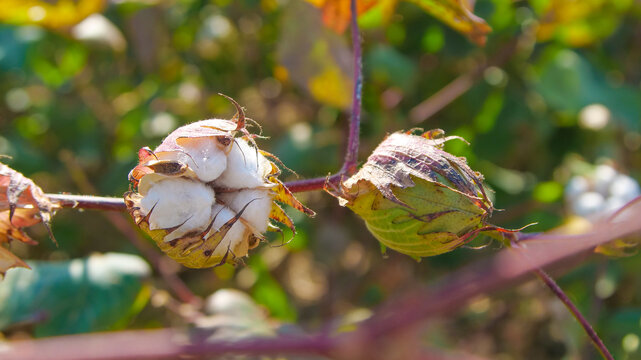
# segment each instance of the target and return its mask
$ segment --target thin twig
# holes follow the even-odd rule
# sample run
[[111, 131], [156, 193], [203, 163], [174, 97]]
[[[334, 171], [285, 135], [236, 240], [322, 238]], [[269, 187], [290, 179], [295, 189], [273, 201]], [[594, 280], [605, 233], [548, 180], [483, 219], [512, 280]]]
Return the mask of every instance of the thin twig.
[[343, 174], [338, 173], [327, 177], [321, 177], [287, 182], [284, 184], [292, 193], [311, 191], [316, 190], [320, 190], [324, 188], [326, 184], [337, 184]]
[[45, 194], [48, 198], [63, 208], [89, 209], [93, 210], [114, 211], [126, 211], [126, 207], [123, 198], [111, 197], [106, 197], [86, 195], [56, 194]]
[[357, 0], [351, 0], [350, 4], [351, 10], [351, 32], [353, 51], [353, 59], [354, 73], [353, 78], [354, 84], [352, 102], [352, 112], [349, 124], [349, 132], [346, 151], [343, 165], [338, 173], [327, 177], [320, 177], [289, 182], [285, 184], [289, 190], [295, 193], [323, 189], [328, 182], [336, 185], [342, 176], [346, 175], [350, 175], [356, 172], [358, 159], [360, 122], [361, 115], [362, 93], [363, 76], [362, 73], [362, 51], [360, 33], [357, 20]]
[[569, 298], [565, 293], [551, 277], [541, 269], [532, 270], [551, 290], [562, 302], [584, 329], [593, 344], [605, 359], [615, 360], [603, 342], [587, 320]]
[[358, 156], [360, 123], [362, 96], [362, 85], [363, 81], [362, 72], [362, 54], [360, 34], [357, 19], [357, 0], [351, 0], [351, 31], [353, 51], [354, 83], [352, 105], [352, 112], [350, 120], [347, 149], [344, 162], [341, 173], [352, 175], [356, 171]]

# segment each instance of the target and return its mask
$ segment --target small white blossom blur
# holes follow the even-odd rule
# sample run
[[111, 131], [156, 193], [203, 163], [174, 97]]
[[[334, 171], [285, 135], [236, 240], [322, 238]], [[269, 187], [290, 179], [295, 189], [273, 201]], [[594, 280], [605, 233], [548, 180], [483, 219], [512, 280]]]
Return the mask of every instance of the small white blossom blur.
[[565, 200], [569, 210], [572, 214], [586, 218], [592, 221], [601, 220], [611, 215], [630, 201], [641, 195], [641, 188], [635, 179], [618, 171], [612, 166], [605, 164], [595, 166], [592, 172], [582, 175], [573, 176], [568, 182], [565, 187]]

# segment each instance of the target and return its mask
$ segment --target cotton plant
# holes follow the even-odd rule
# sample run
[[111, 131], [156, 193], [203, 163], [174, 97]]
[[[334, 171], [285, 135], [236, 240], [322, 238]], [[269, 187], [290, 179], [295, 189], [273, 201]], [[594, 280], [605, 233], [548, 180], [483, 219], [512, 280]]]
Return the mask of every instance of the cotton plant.
[[194, 268], [203, 268], [225, 263], [235, 263], [266, 238], [262, 235], [269, 230], [279, 231], [278, 223], [285, 225], [295, 233], [294, 223], [277, 203], [287, 204], [310, 216], [315, 214], [299, 202], [278, 178], [280, 171], [275, 163], [276, 157], [258, 148], [255, 141], [256, 135], [250, 133], [245, 126], [246, 120], [243, 110], [233, 99], [229, 98], [237, 109], [237, 113], [231, 120], [221, 119], [202, 120], [180, 127], [168, 135], [156, 149], [142, 148], [138, 153], [139, 163], [129, 174], [133, 190], [125, 194], [125, 203], [136, 224], [151, 237], [166, 254], [186, 266]]

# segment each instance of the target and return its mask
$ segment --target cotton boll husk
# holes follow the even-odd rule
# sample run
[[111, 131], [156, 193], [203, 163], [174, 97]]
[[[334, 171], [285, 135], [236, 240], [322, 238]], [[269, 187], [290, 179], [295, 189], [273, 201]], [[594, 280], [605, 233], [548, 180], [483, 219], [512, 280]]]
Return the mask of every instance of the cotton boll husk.
[[229, 164], [226, 169], [222, 174], [214, 183], [218, 186], [232, 188], [254, 188], [264, 186], [266, 179], [272, 168], [271, 162], [261, 154], [244, 139], [236, 139], [233, 143], [227, 159]]
[[164, 229], [181, 226], [166, 236], [164, 240], [169, 241], [180, 237], [187, 233], [196, 230], [204, 230], [210, 224], [211, 209], [215, 199], [215, 194], [213, 190], [201, 183], [182, 178], [168, 178], [159, 181], [150, 186], [140, 203], [142, 213], [146, 215], [153, 209], [149, 221], [149, 230]]
[[[238, 219], [228, 231], [220, 243], [213, 252], [213, 257], [224, 256], [228, 250], [232, 251], [236, 257], [241, 257], [246, 255], [248, 251], [248, 247], [246, 239], [251, 232], [243, 223], [243, 222]], [[215, 218], [212, 228], [206, 236], [208, 238], [214, 235], [223, 225], [234, 217], [237, 213], [232, 210], [227, 206], [219, 204], [215, 204], [212, 209], [212, 213]]]
[[262, 233], [267, 230], [272, 203], [272, 197], [270, 189], [249, 189], [228, 193], [222, 193], [218, 194], [218, 198], [224, 202], [229, 208], [238, 213], [247, 205], [242, 215], [242, 219], [246, 221], [253, 227], [252, 231]]

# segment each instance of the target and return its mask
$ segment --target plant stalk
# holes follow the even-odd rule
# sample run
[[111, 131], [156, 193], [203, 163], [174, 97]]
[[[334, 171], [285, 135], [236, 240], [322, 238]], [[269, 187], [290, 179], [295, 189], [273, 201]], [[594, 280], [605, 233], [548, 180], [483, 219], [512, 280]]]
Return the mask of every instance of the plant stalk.
[[351, 0], [350, 4], [351, 8], [351, 32], [353, 51], [354, 83], [352, 103], [352, 112], [349, 125], [349, 132], [347, 148], [343, 166], [340, 173], [350, 175], [356, 172], [359, 146], [359, 136], [362, 96], [362, 85], [363, 81], [362, 70], [362, 52], [360, 34], [357, 18], [357, 0]]
[[539, 268], [532, 271], [550, 288], [550, 289], [563, 303], [572, 314], [577, 321], [579, 322], [595, 347], [601, 354], [604, 359], [611, 360], [615, 360], [603, 342], [588, 321], [565, 293], [551, 277], [541, 269]]

